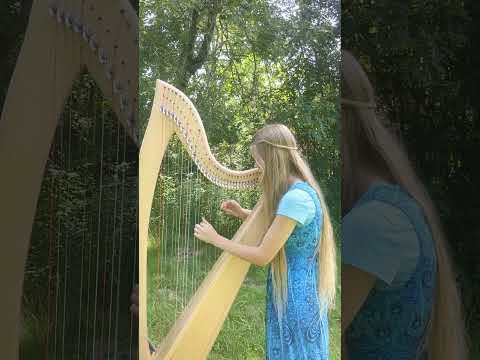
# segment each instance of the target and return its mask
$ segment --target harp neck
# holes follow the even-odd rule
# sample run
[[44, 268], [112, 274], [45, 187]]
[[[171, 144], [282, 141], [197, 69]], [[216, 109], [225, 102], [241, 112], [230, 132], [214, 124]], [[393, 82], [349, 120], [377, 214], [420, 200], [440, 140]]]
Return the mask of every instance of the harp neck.
[[[76, 59], [78, 72], [85, 67], [93, 77], [107, 99], [111, 101], [115, 113], [123, 125], [131, 139], [138, 145], [136, 113], [138, 88], [138, 76], [137, 72], [138, 64], [138, 18], [134, 10], [127, 0], [119, 0], [115, 5], [107, 1], [95, 1], [91, 0], [68, 2], [57, 0], [48, 1], [47, 7], [47, 0], [36, 0], [44, 5], [40, 9], [49, 14], [50, 22], [56, 23], [56, 29], [52, 34], [62, 40], [66, 47], [71, 47], [70, 56]], [[63, 59], [59, 58], [56, 62], [59, 67], [58, 75], [62, 76], [62, 63]], [[62, 42], [55, 41], [55, 48]], [[72, 58], [64, 61], [72, 62]]]
[[152, 114], [165, 128], [171, 129], [172, 133], [176, 133], [191, 157], [200, 170], [207, 179], [219, 186], [232, 189], [237, 189], [250, 187], [254, 187], [258, 182], [260, 174], [259, 170], [256, 168], [240, 171], [230, 169], [223, 165], [216, 159], [211, 150], [200, 116], [198, 112], [188, 97], [179, 90], [161, 80], [157, 80], [154, 104]]

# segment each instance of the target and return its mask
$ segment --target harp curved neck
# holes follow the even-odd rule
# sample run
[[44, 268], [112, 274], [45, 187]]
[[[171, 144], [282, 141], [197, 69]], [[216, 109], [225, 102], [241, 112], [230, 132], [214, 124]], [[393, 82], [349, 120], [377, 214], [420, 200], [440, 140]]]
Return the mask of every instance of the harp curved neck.
[[[138, 18], [128, 0], [119, 0], [115, 5], [107, 1], [80, 0], [69, 3], [59, 0], [50, 0], [47, 5], [51, 23], [57, 23], [55, 33], [64, 39], [67, 43], [67, 47], [72, 45], [67, 42], [78, 45], [78, 50], [74, 49], [74, 59], [65, 60], [79, 62], [76, 66], [78, 72], [83, 66], [92, 74], [105, 97], [111, 100], [114, 111], [120, 121], [124, 126], [131, 139], [138, 145], [136, 112], [138, 91], [138, 76], [137, 72], [138, 64], [137, 54], [138, 38]], [[36, 0], [39, 3], [46, 3], [46, 0]], [[47, 6], [44, 4], [43, 11], [47, 12]]]
[[254, 187], [258, 182], [260, 175], [260, 171], [256, 168], [242, 171], [238, 171], [230, 169], [221, 164], [215, 157], [212, 152], [199, 114], [195, 107], [187, 96], [178, 89], [163, 81], [157, 79], [156, 88], [151, 120], [166, 122], [165, 126], [170, 127], [178, 136], [201, 172], [212, 182], [221, 187], [236, 189], [250, 187]]

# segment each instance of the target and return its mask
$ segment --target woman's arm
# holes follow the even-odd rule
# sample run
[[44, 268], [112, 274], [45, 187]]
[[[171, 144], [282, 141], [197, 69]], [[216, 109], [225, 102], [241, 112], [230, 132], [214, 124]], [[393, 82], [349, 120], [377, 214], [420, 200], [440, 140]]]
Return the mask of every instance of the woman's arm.
[[248, 209], [242, 208], [242, 216], [240, 217], [243, 221], [244, 220], [251, 214], [252, 210]]
[[353, 266], [343, 263], [341, 272], [342, 292], [342, 313], [341, 315], [342, 319], [341, 323], [342, 335], [344, 334], [365, 301], [368, 295], [374, 286], [376, 279], [374, 276]]
[[341, 340], [342, 345], [341, 354], [342, 359], [348, 360], [348, 353], [345, 338], [346, 340], [345, 333], [348, 328], [368, 296], [376, 281], [376, 278], [370, 274], [350, 265], [343, 263], [341, 273], [342, 292], [341, 329]]
[[278, 252], [283, 246], [295, 228], [296, 221], [285, 216], [277, 215], [258, 246], [253, 246], [237, 243], [227, 239], [218, 234], [213, 227], [204, 218], [202, 223], [195, 225], [194, 235], [201, 240], [207, 242], [224, 250], [249, 262], [259, 266], [264, 266], [271, 262]]

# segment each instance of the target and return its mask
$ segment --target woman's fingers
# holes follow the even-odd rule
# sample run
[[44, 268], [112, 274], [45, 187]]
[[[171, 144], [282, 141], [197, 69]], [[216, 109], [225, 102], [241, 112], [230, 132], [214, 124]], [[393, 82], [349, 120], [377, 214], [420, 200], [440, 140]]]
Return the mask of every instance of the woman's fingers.
[[221, 209], [226, 210], [232, 210], [234, 209], [236, 205], [236, 201], [232, 200], [223, 200], [221, 204]]

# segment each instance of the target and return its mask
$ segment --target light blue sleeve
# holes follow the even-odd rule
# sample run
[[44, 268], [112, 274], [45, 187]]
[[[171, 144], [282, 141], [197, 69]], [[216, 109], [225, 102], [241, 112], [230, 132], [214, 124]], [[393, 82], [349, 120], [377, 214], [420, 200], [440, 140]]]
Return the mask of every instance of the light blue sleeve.
[[352, 210], [342, 221], [342, 263], [350, 265], [369, 273], [391, 286], [399, 286], [408, 280], [416, 267], [419, 251], [417, 235], [413, 225], [405, 214], [399, 209], [381, 201], [374, 200]]
[[315, 204], [313, 200], [309, 194], [305, 191], [300, 189], [294, 189], [287, 191], [281, 199], [279, 203], [277, 211], [277, 215], [282, 215], [290, 218], [298, 222], [302, 226], [309, 224], [313, 219], [315, 215]]

